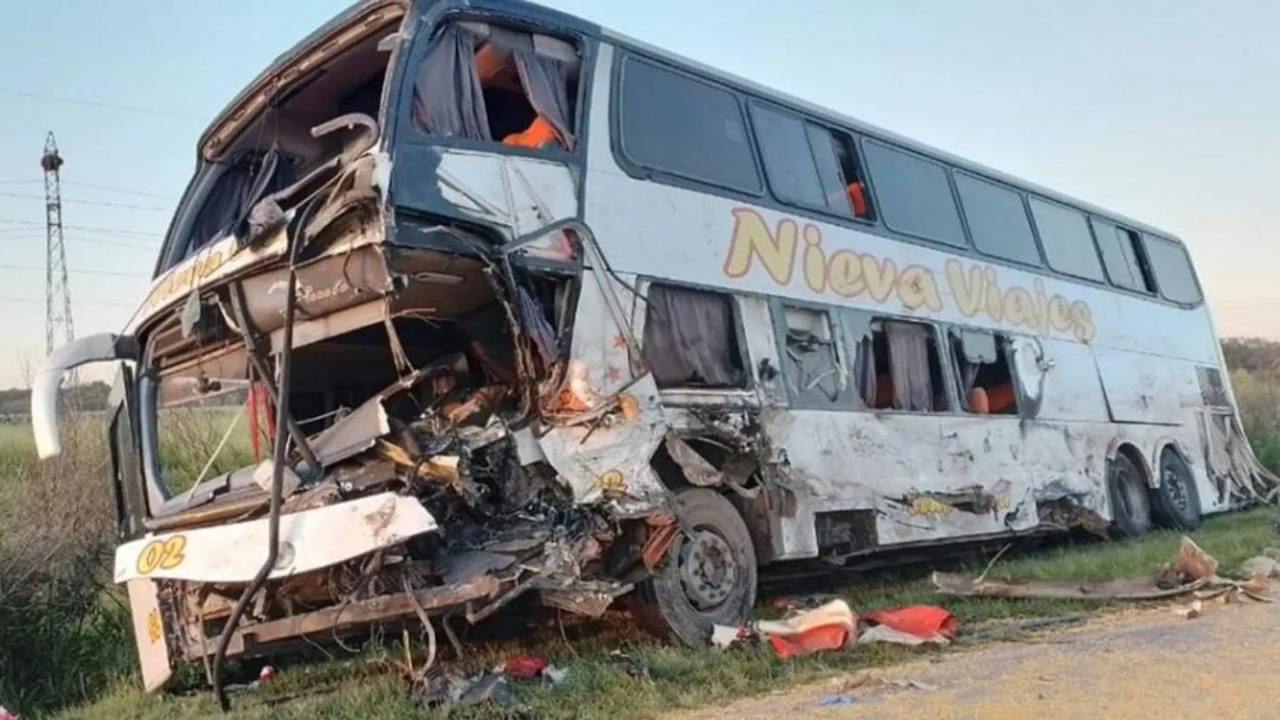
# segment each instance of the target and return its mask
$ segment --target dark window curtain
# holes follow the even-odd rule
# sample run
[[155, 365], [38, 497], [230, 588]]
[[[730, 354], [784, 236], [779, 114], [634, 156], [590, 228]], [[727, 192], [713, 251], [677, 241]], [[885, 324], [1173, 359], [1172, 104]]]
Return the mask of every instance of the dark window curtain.
[[728, 298], [717, 294], [657, 285], [650, 288], [644, 334], [644, 359], [653, 372], [659, 387], [703, 386], [712, 387], [740, 387], [744, 378], [735, 337], [732, 309]]
[[573, 150], [575, 140], [572, 132], [573, 114], [569, 91], [569, 81], [571, 69], [568, 63], [538, 55], [531, 50], [517, 49], [513, 53], [521, 82], [532, 106], [556, 131], [566, 149]]
[[456, 25], [451, 25], [445, 28], [422, 62], [415, 82], [412, 108], [414, 123], [432, 135], [478, 140], [491, 140], [480, 80], [475, 65], [476, 36]]
[[873, 338], [869, 335], [860, 339], [856, 345], [856, 355], [853, 370], [853, 381], [865, 406], [872, 409], [876, 405], [877, 373], [875, 358]]
[[933, 410], [933, 389], [929, 366], [929, 354], [928, 340], [931, 331], [927, 327], [910, 323], [886, 322], [885, 326], [889, 345], [891, 372], [894, 391], [894, 408], [901, 410], [929, 412]]

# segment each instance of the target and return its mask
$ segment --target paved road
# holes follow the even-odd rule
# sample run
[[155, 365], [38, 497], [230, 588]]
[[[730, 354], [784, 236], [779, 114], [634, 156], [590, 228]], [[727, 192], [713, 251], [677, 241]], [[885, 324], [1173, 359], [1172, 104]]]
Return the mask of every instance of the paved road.
[[[672, 717], [689, 720], [729, 717], [739, 720], [788, 720], [798, 718], [855, 718], [869, 720], [1231, 720], [1280, 718], [1280, 605], [1206, 603], [1203, 616], [1190, 620], [1175, 616], [1168, 607], [1132, 610], [1093, 619], [1084, 625], [1014, 642], [998, 642], [878, 671], [873, 671]], [[822, 706], [819, 701], [870, 676], [871, 682], [847, 690], [854, 702], [843, 706]], [[887, 685], [883, 680], [918, 680], [937, 689], [927, 690]]]

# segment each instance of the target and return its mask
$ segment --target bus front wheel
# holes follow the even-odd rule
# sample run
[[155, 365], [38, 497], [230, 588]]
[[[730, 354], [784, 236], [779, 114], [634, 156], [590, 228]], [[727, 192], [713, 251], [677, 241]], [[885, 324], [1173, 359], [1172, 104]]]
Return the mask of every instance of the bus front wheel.
[[1170, 447], [1166, 447], [1161, 454], [1159, 464], [1160, 481], [1159, 486], [1151, 490], [1151, 502], [1154, 516], [1162, 526], [1181, 531], [1197, 530], [1201, 523], [1201, 505], [1194, 479], [1189, 467], [1180, 454]]
[[1108, 464], [1108, 489], [1112, 510], [1112, 531], [1118, 538], [1134, 538], [1146, 533], [1152, 527], [1151, 509], [1147, 485], [1139, 468], [1125, 453], [1121, 452]]
[[705, 488], [690, 488], [675, 497], [675, 509], [683, 532], [671, 545], [662, 562], [653, 569], [651, 576], [636, 589], [641, 619], [652, 631], [694, 647], [707, 645], [714, 625], [740, 626], [747, 621], [756, 596], [757, 570], [754, 547], [746, 524], [734, 506], [720, 494]]

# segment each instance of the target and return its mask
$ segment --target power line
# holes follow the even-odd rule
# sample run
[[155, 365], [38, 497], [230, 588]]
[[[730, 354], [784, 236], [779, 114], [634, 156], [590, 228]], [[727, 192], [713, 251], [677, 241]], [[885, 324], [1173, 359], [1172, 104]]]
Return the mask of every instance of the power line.
[[[131, 209], [163, 212], [167, 213], [171, 212], [173, 208], [150, 205], [138, 205], [106, 201], [88, 200], [73, 198], [63, 198], [63, 203], [70, 203]], [[43, 196], [23, 193], [0, 192], [0, 197], [6, 197], [24, 199], [44, 200]]]
[[189, 120], [199, 120], [206, 119], [193, 115], [169, 111], [100, 101], [59, 95], [32, 92], [7, 88], [0, 88], [0, 94], [33, 99], [59, 102], [152, 116]]
[[145, 191], [135, 190], [116, 186], [92, 183], [76, 181], [64, 181], [63, 184], [76, 187], [90, 188], [105, 191], [123, 194], [134, 195], [142, 197], [149, 197], [157, 199], [172, 200], [176, 201], [178, 198], [174, 196]]
[[[150, 276], [144, 273], [136, 273], [113, 271], [81, 269], [69, 269], [68, 272], [76, 274], [128, 277], [140, 277], [144, 278]], [[17, 270], [23, 270], [41, 272], [45, 272], [46, 268], [38, 266], [28, 265], [0, 264], [0, 269]]]
[[[137, 307], [137, 303], [128, 303], [95, 300], [84, 302], [77, 302], [76, 305], [88, 305], [133, 308]], [[23, 303], [39, 303], [43, 304], [45, 300], [41, 298], [31, 297], [0, 297], [0, 302]]]
[[[68, 225], [63, 226], [64, 228], [90, 231], [111, 234], [158, 238], [163, 237], [160, 233], [156, 233], [129, 229], [82, 225]], [[26, 220], [4, 218], [0, 218], [0, 223], [7, 223], [19, 225], [39, 226], [43, 226], [44, 223]]]
[[[119, 186], [77, 181], [63, 180], [62, 185], [93, 189], [108, 192], [175, 201], [179, 199], [176, 196], [121, 187]], [[40, 184], [44, 181], [37, 179], [15, 179], [11, 180], [0, 180], [0, 185]]]

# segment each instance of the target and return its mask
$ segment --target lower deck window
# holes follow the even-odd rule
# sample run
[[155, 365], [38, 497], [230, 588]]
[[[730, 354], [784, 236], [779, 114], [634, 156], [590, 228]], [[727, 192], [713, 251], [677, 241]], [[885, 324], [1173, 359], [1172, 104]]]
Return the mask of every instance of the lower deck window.
[[783, 362], [785, 379], [793, 402], [808, 405], [831, 405], [839, 402], [845, 386], [835, 339], [829, 316], [825, 311], [808, 308], [786, 307], [784, 311], [785, 333]]
[[976, 414], [999, 414], [1016, 415], [1018, 411], [1016, 395], [1011, 369], [1008, 359], [1008, 338], [1001, 334], [966, 329], [952, 331], [952, 344], [963, 407], [966, 411]]
[[643, 348], [644, 358], [660, 388], [687, 387], [732, 388], [744, 386], [745, 375], [731, 298], [723, 294], [665, 285], [653, 284], [648, 293]]
[[936, 336], [932, 327], [921, 323], [891, 320], [877, 320], [870, 323], [868, 335], [860, 342], [854, 372], [864, 404], [870, 408], [900, 410], [914, 412], [944, 412], [950, 409]]

